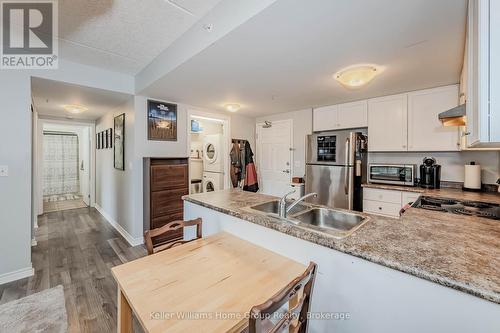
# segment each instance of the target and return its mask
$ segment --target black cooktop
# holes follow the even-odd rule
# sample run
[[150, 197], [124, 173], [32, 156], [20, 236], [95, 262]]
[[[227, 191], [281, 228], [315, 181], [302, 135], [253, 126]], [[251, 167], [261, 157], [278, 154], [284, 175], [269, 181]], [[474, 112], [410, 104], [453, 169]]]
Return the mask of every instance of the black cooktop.
[[500, 220], [500, 205], [482, 202], [472, 201], [466, 201], [443, 198], [436, 198], [423, 196], [415, 203], [414, 207], [422, 209], [437, 211], [447, 212], [462, 215], [482, 217], [496, 220]]

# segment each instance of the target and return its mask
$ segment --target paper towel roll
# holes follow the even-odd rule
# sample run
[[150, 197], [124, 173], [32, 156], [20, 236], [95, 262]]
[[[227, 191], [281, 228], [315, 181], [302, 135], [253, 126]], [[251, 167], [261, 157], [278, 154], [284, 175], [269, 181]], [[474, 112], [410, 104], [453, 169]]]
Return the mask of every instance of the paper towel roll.
[[479, 165], [465, 165], [465, 172], [464, 187], [468, 189], [481, 189], [481, 166]]

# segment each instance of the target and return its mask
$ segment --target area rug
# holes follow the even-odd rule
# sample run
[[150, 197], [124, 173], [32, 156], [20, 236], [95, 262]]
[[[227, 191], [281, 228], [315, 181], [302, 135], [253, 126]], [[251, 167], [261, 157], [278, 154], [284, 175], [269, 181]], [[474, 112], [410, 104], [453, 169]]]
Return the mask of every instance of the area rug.
[[65, 200], [75, 200], [82, 199], [83, 196], [81, 194], [77, 193], [66, 193], [68, 194], [48, 195], [44, 196], [43, 199], [44, 202], [67, 201]]
[[1, 305], [0, 306], [0, 331], [12, 333], [63, 333], [67, 332], [67, 317], [63, 286], [59, 286]]
[[58, 201], [44, 202], [43, 205], [43, 209], [44, 213], [52, 212], [57, 211], [69, 210], [73, 209], [84, 208], [88, 206], [84, 203], [83, 199], [78, 199], [76, 200], [70, 200]]

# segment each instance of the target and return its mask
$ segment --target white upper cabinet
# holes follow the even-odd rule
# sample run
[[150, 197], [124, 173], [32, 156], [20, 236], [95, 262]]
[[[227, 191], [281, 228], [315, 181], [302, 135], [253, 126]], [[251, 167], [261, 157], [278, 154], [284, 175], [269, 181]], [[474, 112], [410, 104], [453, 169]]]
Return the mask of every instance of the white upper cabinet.
[[456, 151], [460, 149], [459, 131], [457, 127], [444, 127], [438, 118], [438, 114], [457, 106], [459, 101], [459, 85], [448, 86], [412, 92], [408, 94], [408, 151]]
[[315, 108], [313, 111], [313, 131], [317, 132], [322, 131], [354, 128], [367, 127], [367, 101], [360, 101], [323, 107]]
[[489, 80], [489, 96], [490, 100], [489, 107], [490, 120], [489, 118], [490, 141], [500, 143], [500, 1], [494, 1], [490, 0], [489, 9], [489, 25], [490, 29], [489, 34], [489, 44], [490, 48], [489, 53], [489, 73], [490, 71]]
[[336, 105], [321, 107], [313, 109], [313, 131], [317, 132], [318, 131], [324, 131], [337, 129], [339, 128], [338, 119], [338, 106]]
[[353, 128], [359, 128], [368, 126], [367, 112], [368, 104], [366, 100], [342, 104], [338, 105], [338, 122], [339, 128], [346, 128], [344, 129]]
[[496, 0], [469, 0], [467, 43], [467, 76], [466, 80], [467, 92], [466, 96], [467, 124], [466, 128], [467, 146], [476, 148], [487, 147], [496, 148], [500, 147], [500, 41], [500, 2]]
[[407, 151], [407, 94], [402, 94], [371, 99], [368, 102], [368, 145], [369, 151]]

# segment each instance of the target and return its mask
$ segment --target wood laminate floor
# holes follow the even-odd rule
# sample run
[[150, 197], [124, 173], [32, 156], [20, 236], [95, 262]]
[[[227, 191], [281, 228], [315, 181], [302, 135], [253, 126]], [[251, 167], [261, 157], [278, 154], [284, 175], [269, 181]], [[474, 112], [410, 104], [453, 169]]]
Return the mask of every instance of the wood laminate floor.
[[144, 246], [131, 247], [106, 221], [95, 209], [91, 208], [78, 209], [47, 213], [39, 217], [36, 237], [38, 244], [32, 248], [32, 261], [35, 272], [34, 276], [6, 284], [0, 286], [0, 304], [8, 302], [61, 284], [64, 288], [69, 332], [116, 332], [116, 303], [117, 293], [116, 284], [111, 274], [111, 267], [147, 255]]

